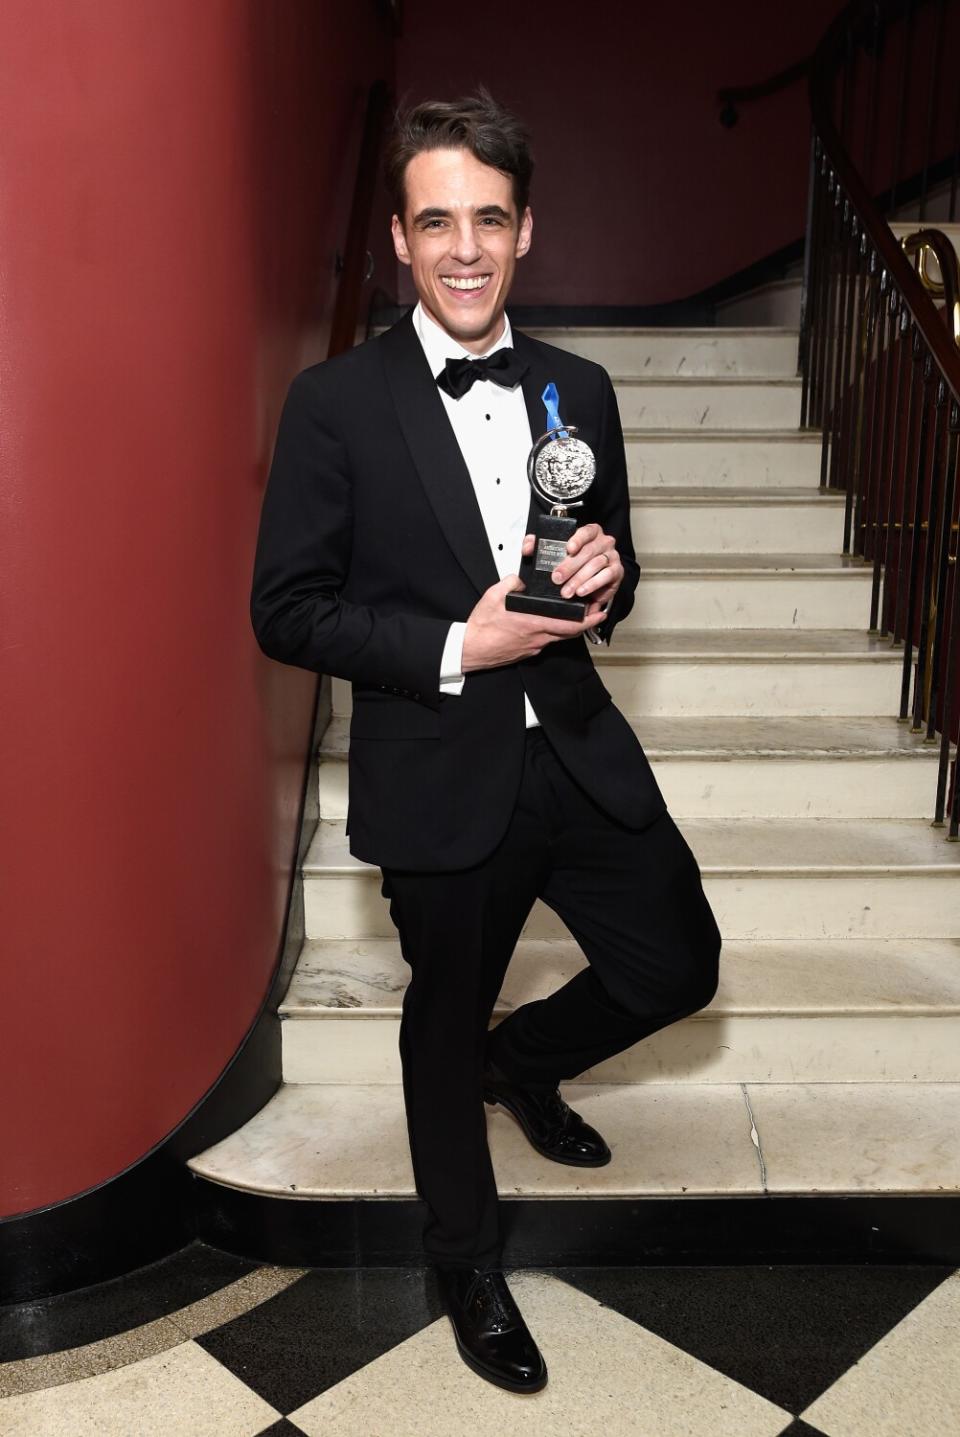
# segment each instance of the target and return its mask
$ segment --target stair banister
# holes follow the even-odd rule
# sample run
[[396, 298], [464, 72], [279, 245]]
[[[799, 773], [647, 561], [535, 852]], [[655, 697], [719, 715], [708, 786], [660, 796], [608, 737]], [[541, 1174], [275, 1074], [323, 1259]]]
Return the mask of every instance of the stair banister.
[[[956, 94], [957, 117], [948, 114], [939, 94], [943, 74], [939, 56], [917, 40], [922, 25], [933, 26], [934, 50], [960, 29], [960, 0], [856, 0], [836, 16], [817, 48], [808, 74], [812, 120], [810, 187], [798, 364], [802, 376], [801, 425], [822, 429], [821, 486], [846, 491], [843, 549], [861, 556], [875, 567], [869, 627], [903, 645], [900, 718], [932, 743], [940, 732], [941, 752], [933, 822], [940, 825], [950, 808], [949, 838], [958, 837], [960, 792], [950, 750], [960, 717], [955, 689], [960, 630], [955, 557], [958, 444], [960, 437], [960, 293], [955, 252], [943, 232], [923, 227], [899, 242], [870, 186], [874, 168], [888, 163], [878, 144], [880, 105], [895, 89], [894, 170], [887, 200], [898, 194], [901, 161], [922, 130], [919, 211], [925, 213], [930, 172], [956, 174], [956, 158], [948, 149], [960, 121], [960, 89]], [[935, 253], [941, 268], [945, 313], [941, 313], [922, 264], [927, 253]], [[891, 39], [900, 45], [898, 77], [890, 84], [884, 64]], [[956, 203], [956, 178], [951, 179], [951, 217]]]

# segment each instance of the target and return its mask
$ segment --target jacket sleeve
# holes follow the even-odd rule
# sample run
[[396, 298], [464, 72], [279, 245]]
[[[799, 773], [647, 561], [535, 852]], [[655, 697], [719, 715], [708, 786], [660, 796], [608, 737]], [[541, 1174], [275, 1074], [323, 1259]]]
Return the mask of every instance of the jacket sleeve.
[[631, 529], [631, 512], [626, 459], [622, 428], [614, 388], [606, 371], [602, 371], [601, 416], [599, 443], [597, 496], [593, 506], [594, 517], [606, 533], [615, 536], [617, 550], [624, 568], [624, 577], [608, 609], [608, 617], [594, 629], [600, 640], [608, 642], [616, 625], [629, 614], [633, 606], [636, 587], [640, 576], [640, 567], [636, 560]]
[[349, 571], [352, 543], [351, 475], [346, 447], [337, 432], [335, 395], [321, 397], [309, 370], [294, 378], [284, 404], [262, 507], [254, 564], [250, 609], [253, 629], [261, 649], [272, 659], [314, 671], [381, 687], [438, 704], [437, 675], [450, 620], [403, 612], [386, 612], [342, 599], [341, 591]]

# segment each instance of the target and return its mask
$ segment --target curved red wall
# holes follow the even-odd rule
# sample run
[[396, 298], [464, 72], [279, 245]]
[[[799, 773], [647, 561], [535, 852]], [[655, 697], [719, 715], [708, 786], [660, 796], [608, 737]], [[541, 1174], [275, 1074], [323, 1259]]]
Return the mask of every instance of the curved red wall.
[[335, 246], [342, 242], [367, 83], [390, 70], [392, 42], [373, 2], [168, 0], [159, 8], [123, 0], [7, 0], [0, 10], [4, 84], [0, 91], [0, 593], [3, 665], [3, 989], [0, 1022], [4, 1075], [0, 1216], [24, 1211], [77, 1194], [128, 1167], [175, 1127], [230, 1061], [266, 992], [277, 952], [307, 734], [312, 677], [268, 662], [258, 653], [247, 612], [259, 507], [280, 404], [292, 373], [323, 354]]

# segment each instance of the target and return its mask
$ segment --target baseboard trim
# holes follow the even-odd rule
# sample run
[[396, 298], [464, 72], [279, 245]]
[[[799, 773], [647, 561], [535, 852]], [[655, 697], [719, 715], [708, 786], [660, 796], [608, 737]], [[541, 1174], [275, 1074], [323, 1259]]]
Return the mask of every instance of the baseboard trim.
[[46, 1298], [121, 1276], [182, 1248], [197, 1236], [197, 1216], [192, 1204], [195, 1193], [185, 1161], [243, 1125], [269, 1101], [281, 1084], [281, 1040], [278, 1008], [289, 985], [304, 938], [302, 862], [318, 822], [317, 743], [330, 717], [330, 683], [318, 680], [313, 710], [285, 923], [268, 993], [231, 1061], [182, 1122], [162, 1141], [131, 1166], [97, 1186], [54, 1205], [0, 1219], [0, 1305]]
[[[923, 1196], [773, 1196], [616, 1199], [503, 1199], [504, 1266], [792, 1263], [960, 1263], [960, 1194]], [[286, 1266], [326, 1267], [422, 1266], [421, 1232], [426, 1212], [423, 1202], [409, 1199], [303, 1200], [268, 1197], [223, 1186], [195, 1176], [192, 1206], [198, 1218], [198, 1236], [207, 1243], [248, 1259]]]

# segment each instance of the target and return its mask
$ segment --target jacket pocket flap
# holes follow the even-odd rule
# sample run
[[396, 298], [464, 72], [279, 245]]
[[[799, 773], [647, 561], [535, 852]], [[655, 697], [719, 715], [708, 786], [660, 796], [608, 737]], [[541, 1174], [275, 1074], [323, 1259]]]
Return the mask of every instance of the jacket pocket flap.
[[438, 709], [433, 709], [416, 701], [390, 695], [374, 698], [354, 695], [349, 738], [389, 740], [393, 739], [440, 738], [440, 714]]

